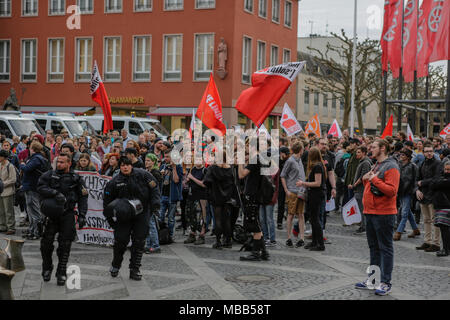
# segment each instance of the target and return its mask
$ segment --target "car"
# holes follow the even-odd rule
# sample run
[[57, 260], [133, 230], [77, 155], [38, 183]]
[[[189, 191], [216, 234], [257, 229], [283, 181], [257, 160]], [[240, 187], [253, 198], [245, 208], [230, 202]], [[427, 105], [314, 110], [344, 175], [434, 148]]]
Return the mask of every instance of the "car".
[[13, 136], [29, 135], [33, 130], [40, 134], [44, 135], [44, 131], [42, 130], [34, 119], [26, 118], [21, 112], [17, 111], [0, 111], [0, 134], [5, 136], [8, 139], [12, 139]]

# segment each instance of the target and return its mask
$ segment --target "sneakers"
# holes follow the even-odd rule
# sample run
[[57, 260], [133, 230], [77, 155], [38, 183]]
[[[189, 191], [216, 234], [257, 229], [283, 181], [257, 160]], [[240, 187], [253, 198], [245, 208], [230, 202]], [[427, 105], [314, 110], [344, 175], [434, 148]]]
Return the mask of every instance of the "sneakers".
[[292, 249], [293, 245], [292, 240], [291, 239], [287, 239], [286, 244], [287, 247], [291, 247]]
[[278, 223], [277, 225], [277, 229], [280, 230], [284, 229], [282, 227], [282, 223]]
[[269, 247], [275, 247], [277, 243], [275, 240], [271, 241], [270, 240], [266, 240], [265, 243], [266, 246]]
[[417, 249], [415, 250], [424, 250], [432, 246], [426, 243], [424, 243], [420, 246], [415, 248]]
[[359, 282], [355, 284], [355, 288], [357, 289], [368, 290], [374, 290], [376, 289], [374, 284], [369, 281], [369, 278], [368, 278], [363, 282]]
[[308, 249], [311, 251], [325, 251], [325, 246], [313, 246]]
[[304, 246], [304, 241], [305, 240], [301, 239], [296, 243], [295, 247], [298, 248]]
[[25, 238], [28, 240], [37, 240], [40, 238], [38, 236], [32, 235], [27, 235]]
[[116, 267], [111, 266], [110, 271], [111, 276], [114, 277], [114, 278], [118, 276], [119, 272], [119, 268], [114, 268]]
[[193, 234], [189, 234], [188, 238], [185, 241], [184, 239], [184, 244], [188, 244], [193, 243], [196, 241], [196, 236]]
[[199, 236], [195, 242], [194, 241], [194, 245], [198, 245], [205, 244], [205, 237], [203, 236]]
[[377, 295], [384, 296], [390, 293], [391, 289], [392, 289], [392, 285], [390, 284], [385, 283], [381, 283], [379, 287], [376, 289], [375, 294]]
[[357, 229], [354, 233], [354, 235], [360, 235], [365, 234], [366, 230], [365, 232], [365, 229], [360, 227], [360, 228]]
[[213, 250], [214, 249], [222, 250], [222, 246], [221, 242], [215, 242], [212, 246]]
[[144, 251], [145, 254], [148, 254], [161, 253], [161, 249], [159, 248], [156, 249], [152, 248], [146, 248]]
[[424, 249], [425, 252], [436, 252], [440, 251], [440, 247], [436, 245], [432, 245], [429, 247]]
[[418, 229], [414, 229], [408, 236], [408, 238], [415, 238], [415, 236], [419, 236], [420, 234], [420, 230]]
[[331, 244], [331, 242], [328, 238], [324, 237], [323, 236], [323, 240], [325, 244]]
[[436, 251], [436, 256], [439, 257], [449, 256], [449, 251], [448, 251], [444, 249], [441, 250], [437, 252]]

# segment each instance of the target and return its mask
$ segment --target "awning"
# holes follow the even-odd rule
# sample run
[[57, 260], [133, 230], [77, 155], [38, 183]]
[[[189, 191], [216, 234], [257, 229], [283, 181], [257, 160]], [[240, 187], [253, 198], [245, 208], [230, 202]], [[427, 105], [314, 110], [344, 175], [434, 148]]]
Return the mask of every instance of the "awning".
[[162, 107], [158, 108], [154, 111], [147, 114], [149, 116], [192, 116], [193, 110], [197, 109], [196, 108], [176, 107]]
[[95, 107], [79, 107], [69, 106], [61, 107], [41, 106], [20, 106], [20, 111], [24, 113], [32, 113], [30, 112], [38, 113], [50, 113], [54, 112], [69, 113], [82, 114], [88, 111], [95, 109]]

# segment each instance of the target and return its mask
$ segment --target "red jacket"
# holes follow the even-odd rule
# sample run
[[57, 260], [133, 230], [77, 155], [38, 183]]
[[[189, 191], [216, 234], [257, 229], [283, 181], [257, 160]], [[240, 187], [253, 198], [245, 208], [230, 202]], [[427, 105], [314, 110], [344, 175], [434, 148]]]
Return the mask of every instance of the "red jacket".
[[[363, 181], [364, 185], [363, 204], [365, 214], [373, 214], [382, 215], [397, 214], [397, 208], [396, 204], [398, 188], [399, 188], [400, 174], [399, 168], [397, 163], [394, 158], [389, 158], [382, 162], [381, 162], [374, 172], [378, 172], [378, 176], [373, 178], [371, 182], [367, 180]], [[371, 187], [371, 183], [379, 189], [384, 195], [382, 196], [377, 196], [372, 193], [370, 189]]]

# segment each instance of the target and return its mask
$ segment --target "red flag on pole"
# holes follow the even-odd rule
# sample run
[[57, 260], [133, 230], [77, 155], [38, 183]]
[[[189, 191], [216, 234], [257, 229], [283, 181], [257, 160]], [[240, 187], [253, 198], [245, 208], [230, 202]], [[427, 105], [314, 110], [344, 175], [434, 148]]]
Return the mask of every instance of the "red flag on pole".
[[405, 82], [410, 82], [414, 80], [414, 70], [416, 70], [417, 39], [418, 11], [418, 0], [409, 0], [405, 9], [404, 16], [404, 24], [403, 51], [403, 74]]
[[98, 70], [97, 62], [95, 60], [92, 73], [90, 87], [90, 92], [92, 100], [101, 106], [104, 116], [103, 133], [107, 133], [109, 130], [113, 130], [112, 115], [111, 107], [109, 101], [107, 94]]
[[399, 75], [399, 70], [401, 66], [402, 39], [403, 11], [403, 0], [391, 0], [385, 2], [385, 10], [383, 31], [381, 39], [382, 55], [383, 71], [388, 71], [388, 63], [395, 79]]
[[220, 97], [211, 73], [209, 82], [201, 101], [197, 111], [196, 116], [201, 119], [204, 124], [210, 129], [214, 131], [218, 135], [222, 136], [226, 134], [226, 127], [223, 123], [222, 108]]
[[433, 33], [434, 39], [433, 47], [429, 49], [432, 51], [428, 62], [433, 62], [441, 60], [450, 60], [449, 50], [450, 42], [450, 1], [437, 1], [440, 3], [436, 3], [434, 8], [429, 19], [429, 27]]
[[260, 127], [270, 113], [291, 84], [296, 78], [298, 73], [303, 67], [306, 62], [296, 62], [286, 63], [270, 67], [253, 73], [252, 78], [252, 87], [243, 91], [240, 95], [236, 104], [236, 109], [252, 120], [258, 128]]
[[383, 139], [387, 136], [392, 136], [393, 132], [393, 116], [392, 113], [387, 124], [382, 134], [381, 138]]
[[427, 55], [429, 43], [428, 24], [428, 18], [432, 8], [432, 1], [423, 1], [419, 11], [418, 41], [417, 46], [417, 78], [428, 76], [428, 60]]

